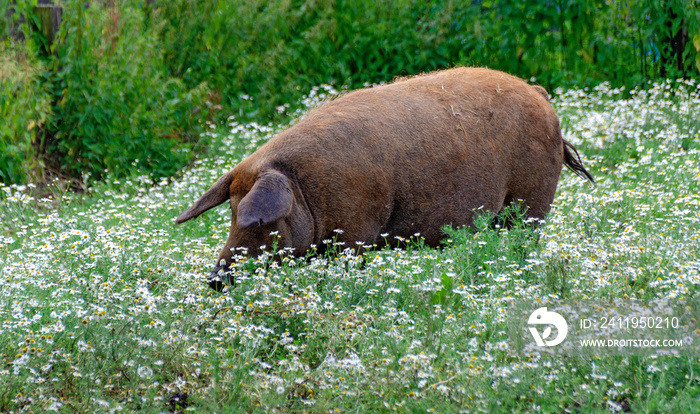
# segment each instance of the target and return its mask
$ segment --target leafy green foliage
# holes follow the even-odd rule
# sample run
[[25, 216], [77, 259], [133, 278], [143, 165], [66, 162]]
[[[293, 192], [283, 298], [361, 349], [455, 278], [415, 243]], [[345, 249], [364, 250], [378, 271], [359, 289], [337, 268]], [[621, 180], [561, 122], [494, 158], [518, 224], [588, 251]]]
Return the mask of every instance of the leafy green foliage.
[[80, 1], [67, 4], [56, 53], [58, 66], [53, 83], [56, 93], [56, 114], [58, 125], [55, 143], [51, 149], [61, 154], [61, 169], [73, 175], [91, 173], [100, 176], [105, 170], [121, 176], [133, 166], [147, 170], [159, 177], [173, 174], [189, 161], [188, 151], [196, 141], [197, 125], [205, 111], [195, 114], [195, 106], [202, 105], [208, 91], [204, 82], [187, 89], [179, 79], [165, 75], [157, 27], [146, 25], [144, 11], [133, 4], [107, 10], [93, 6], [86, 9]]
[[700, 69], [695, 67], [697, 51], [690, 40], [696, 32], [700, 37], [700, 9], [687, 1], [604, 2], [597, 0], [564, 0], [556, 2], [524, 1], [478, 1], [468, 4], [447, 0], [426, 3], [412, 0], [365, 2], [318, 0], [292, 0], [232, 2], [180, 0], [156, 2], [153, 17], [165, 21], [163, 37], [169, 71], [191, 85], [206, 80], [226, 98], [227, 104], [248, 119], [272, 116], [282, 104], [297, 101], [303, 91], [321, 83], [342, 82], [351, 88], [460, 64], [484, 66], [503, 70], [528, 79], [534, 77], [546, 87], [595, 84], [606, 79], [614, 83], [638, 83], [649, 78], [692, 76]]
[[41, 67], [39, 62], [29, 61], [18, 63], [13, 56], [16, 52], [4, 44], [0, 44], [0, 182], [19, 182], [36, 174], [40, 174], [42, 162], [36, 155], [34, 144], [40, 141], [42, 128], [51, 117], [51, 110], [48, 92], [39, 80], [37, 66]]
[[275, 109], [286, 103], [297, 101], [304, 90], [321, 83], [343, 82], [352, 88], [374, 82], [387, 81], [398, 75], [408, 75], [442, 68], [455, 64], [460, 41], [452, 20], [460, 10], [450, 2], [431, 4], [409, 0], [368, 2], [342, 1], [271, 1], [231, 2], [179, 0], [174, 2], [157, 1], [154, 17], [165, 20], [163, 41], [170, 70], [175, 76], [183, 76], [188, 86], [206, 80], [226, 97], [230, 106], [238, 109], [238, 115], [246, 118], [265, 117], [275, 114]]

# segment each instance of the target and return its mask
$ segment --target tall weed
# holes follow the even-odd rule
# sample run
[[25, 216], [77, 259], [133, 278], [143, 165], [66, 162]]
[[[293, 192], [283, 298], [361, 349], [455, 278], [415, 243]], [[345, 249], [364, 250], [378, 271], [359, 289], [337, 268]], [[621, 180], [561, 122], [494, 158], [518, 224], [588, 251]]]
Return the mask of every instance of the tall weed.
[[123, 1], [116, 5], [104, 7], [94, 3], [89, 8], [79, 1], [65, 3], [64, 20], [58, 37], [55, 81], [57, 132], [51, 150], [60, 154], [60, 168], [72, 175], [88, 173], [98, 177], [107, 172], [123, 176], [132, 166], [149, 171], [157, 177], [173, 174], [188, 162], [190, 150], [197, 141], [196, 127], [207, 111], [196, 111], [196, 106], [203, 106], [209, 89], [204, 82], [187, 88], [179, 78], [168, 76], [163, 63], [162, 48], [159, 41], [160, 26], [147, 25], [144, 11], [138, 2]]
[[40, 178], [43, 165], [42, 160], [37, 154], [36, 148], [43, 137], [43, 127], [51, 118], [51, 109], [48, 91], [40, 81], [41, 63], [3, 43], [0, 43], [0, 182], [21, 182], [27, 177]]

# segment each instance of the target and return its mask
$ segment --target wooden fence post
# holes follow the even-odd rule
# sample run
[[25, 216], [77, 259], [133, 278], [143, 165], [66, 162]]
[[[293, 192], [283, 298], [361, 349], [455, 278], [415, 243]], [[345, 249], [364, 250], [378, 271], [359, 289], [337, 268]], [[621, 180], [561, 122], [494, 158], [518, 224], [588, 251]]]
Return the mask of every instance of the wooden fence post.
[[46, 53], [50, 54], [50, 48], [54, 41], [62, 20], [62, 8], [63, 7], [51, 4], [38, 4], [34, 7], [34, 11], [39, 18], [39, 26], [37, 29], [44, 35], [47, 40], [46, 49]]

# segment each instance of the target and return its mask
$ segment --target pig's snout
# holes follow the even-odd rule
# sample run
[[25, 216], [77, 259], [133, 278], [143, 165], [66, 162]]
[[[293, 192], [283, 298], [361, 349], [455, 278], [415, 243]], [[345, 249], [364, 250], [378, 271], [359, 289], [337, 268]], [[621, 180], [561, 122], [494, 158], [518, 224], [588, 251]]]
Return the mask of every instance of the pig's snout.
[[210, 275], [208, 282], [210, 287], [214, 290], [218, 292], [222, 291], [226, 284], [232, 285], [234, 282], [233, 276], [231, 275], [231, 271], [228, 265], [224, 265], [222, 266], [217, 264], [213, 269]]

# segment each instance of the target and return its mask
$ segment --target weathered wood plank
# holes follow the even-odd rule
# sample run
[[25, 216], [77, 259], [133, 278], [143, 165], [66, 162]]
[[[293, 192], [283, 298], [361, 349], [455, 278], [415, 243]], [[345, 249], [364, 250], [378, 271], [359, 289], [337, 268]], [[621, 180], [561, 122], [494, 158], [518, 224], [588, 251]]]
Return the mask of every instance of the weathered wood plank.
[[58, 32], [62, 19], [62, 7], [60, 6], [49, 4], [39, 4], [34, 7], [34, 11], [39, 18], [39, 27], [34, 29], [38, 30], [47, 38], [47, 54], [49, 51], [50, 47], [53, 43]]

